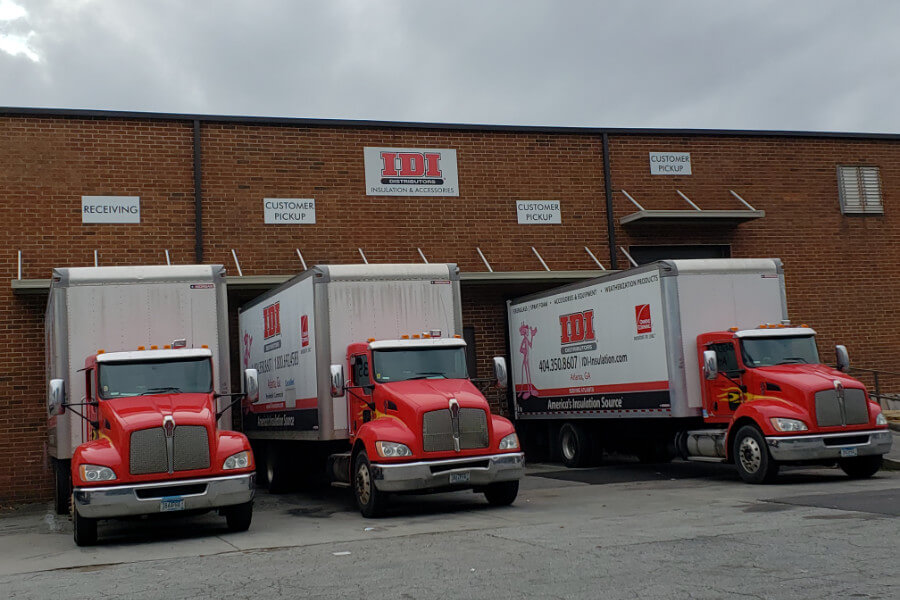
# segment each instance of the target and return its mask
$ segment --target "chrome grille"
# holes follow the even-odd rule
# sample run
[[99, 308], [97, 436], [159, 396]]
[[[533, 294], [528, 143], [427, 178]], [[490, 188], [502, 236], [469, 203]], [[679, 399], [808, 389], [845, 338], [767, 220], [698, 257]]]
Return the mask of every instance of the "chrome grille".
[[836, 389], [829, 389], [815, 393], [816, 423], [822, 427], [864, 424], [868, 422], [868, 409], [864, 391], [859, 389], [844, 389], [843, 407]]
[[[425, 413], [423, 421], [423, 449], [428, 452], [451, 451], [455, 450], [451, 414], [449, 409], [442, 409]], [[487, 425], [487, 416], [484, 410], [472, 408], [461, 408], [459, 412], [459, 427], [460, 449], [486, 448], [489, 444], [489, 437]]]
[[450, 451], [454, 450], [451, 414], [449, 409], [432, 411], [428, 412], [424, 415], [423, 424], [423, 447], [426, 452]]
[[483, 448], [488, 447], [489, 443], [486, 414], [484, 410], [462, 408], [460, 411], [460, 449]]
[[174, 433], [174, 470], [178, 471], [209, 468], [210, 462], [207, 429], [202, 426], [176, 426]]
[[130, 451], [130, 473], [136, 475], [154, 473], [163, 473], [168, 471], [167, 452], [163, 427], [134, 431], [131, 436]]
[[[131, 436], [130, 453], [130, 473], [134, 475], [169, 472], [169, 461], [165, 433], [162, 427], [134, 431]], [[210, 462], [208, 434], [204, 426], [175, 426], [172, 443], [174, 471], [180, 471], [209, 468]]]

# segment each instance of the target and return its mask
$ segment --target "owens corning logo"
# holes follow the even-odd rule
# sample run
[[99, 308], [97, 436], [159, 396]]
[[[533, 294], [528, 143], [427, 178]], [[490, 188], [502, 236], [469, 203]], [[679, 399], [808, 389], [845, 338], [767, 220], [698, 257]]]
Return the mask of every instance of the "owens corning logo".
[[594, 310], [584, 311], [560, 316], [561, 336], [561, 353], [566, 354], [597, 349], [596, 338], [593, 322], [594, 318]]
[[263, 309], [264, 325], [264, 339], [266, 339], [281, 334], [280, 321], [280, 303], [277, 302], [268, 306]]
[[441, 154], [437, 152], [398, 152], [382, 151], [380, 155], [383, 165], [381, 173], [381, 184], [390, 184], [443, 185], [444, 181], [442, 171], [440, 167]]
[[635, 314], [637, 334], [643, 334], [652, 333], [652, 323], [650, 309], [650, 304], [635, 305]]

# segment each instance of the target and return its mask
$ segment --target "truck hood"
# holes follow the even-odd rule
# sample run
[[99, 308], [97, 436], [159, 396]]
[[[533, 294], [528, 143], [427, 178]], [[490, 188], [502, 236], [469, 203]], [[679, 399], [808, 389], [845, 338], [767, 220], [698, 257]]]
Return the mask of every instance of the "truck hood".
[[477, 407], [487, 409], [486, 402], [483, 396], [469, 380], [461, 379], [420, 379], [387, 383], [382, 385], [381, 389], [393, 400], [404, 403], [422, 412], [448, 408], [450, 399], [455, 398], [459, 403], [461, 407]]
[[842, 372], [823, 364], [788, 364], [768, 367], [759, 367], [754, 369], [760, 377], [783, 388], [792, 388], [801, 392], [810, 393], [833, 388], [835, 380], [840, 381], [845, 388], [866, 389], [862, 383]]
[[208, 425], [212, 420], [212, 402], [209, 394], [199, 393], [175, 393], [173, 394], [159, 394], [101, 400], [100, 410], [101, 418], [106, 417], [115, 422], [124, 431], [133, 431], [162, 425], [163, 417], [172, 415], [177, 425], [194, 424]]

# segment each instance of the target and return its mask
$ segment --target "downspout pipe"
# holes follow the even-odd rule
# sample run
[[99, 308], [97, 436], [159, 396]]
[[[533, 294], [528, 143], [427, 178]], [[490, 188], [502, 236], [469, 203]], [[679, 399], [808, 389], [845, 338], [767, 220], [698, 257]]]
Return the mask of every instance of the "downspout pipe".
[[203, 261], [203, 237], [202, 214], [202, 149], [200, 131], [200, 120], [196, 118], [193, 122], [193, 160], [195, 224], [195, 262], [200, 265]]
[[602, 146], [604, 177], [606, 204], [606, 211], [609, 249], [610, 265], [611, 270], [618, 270], [617, 249], [613, 208], [612, 202], [613, 198], [608, 133], [602, 132]]

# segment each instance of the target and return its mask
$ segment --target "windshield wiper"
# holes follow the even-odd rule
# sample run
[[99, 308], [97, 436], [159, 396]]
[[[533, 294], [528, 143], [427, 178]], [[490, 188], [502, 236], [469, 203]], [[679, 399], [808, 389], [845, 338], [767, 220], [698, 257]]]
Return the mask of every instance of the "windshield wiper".
[[418, 372], [415, 376], [407, 378], [407, 380], [414, 380], [425, 379], [431, 377], [439, 377], [447, 379], [446, 375], [441, 372]]
[[141, 393], [140, 395], [146, 395], [167, 392], [172, 392], [179, 393], [183, 391], [178, 387], [169, 387], [158, 387], [149, 389]]
[[807, 360], [801, 357], [785, 357], [781, 362], [777, 363], [778, 365], [789, 364], [797, 364], [795, 363], [804, 364], [809, 364]]

